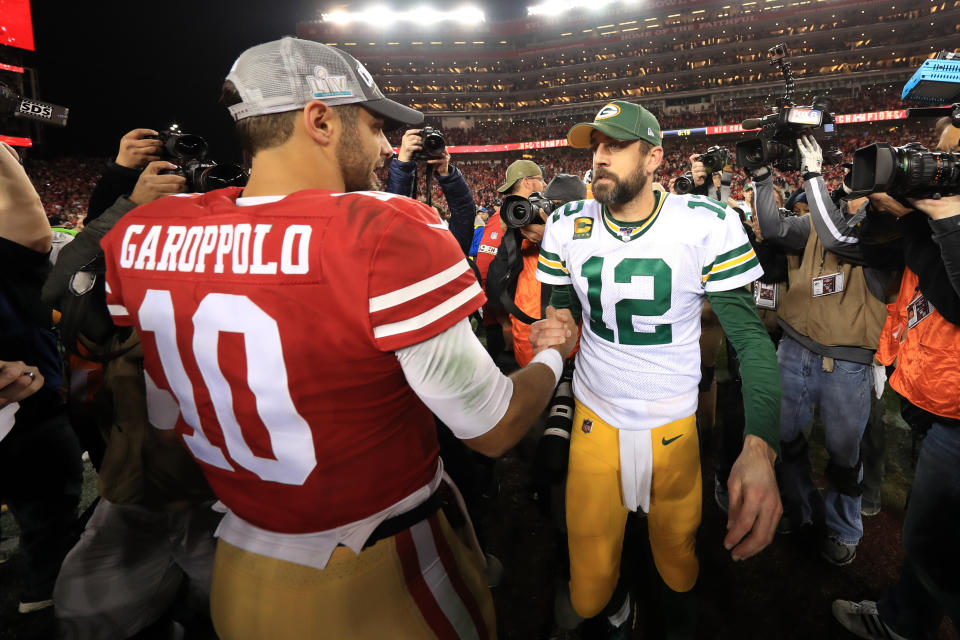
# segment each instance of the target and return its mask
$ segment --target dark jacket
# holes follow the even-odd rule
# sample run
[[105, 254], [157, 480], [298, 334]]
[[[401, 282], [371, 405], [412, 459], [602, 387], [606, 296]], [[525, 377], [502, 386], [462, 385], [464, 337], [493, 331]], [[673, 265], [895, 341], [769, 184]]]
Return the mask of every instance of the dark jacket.
[[89, 224], [115, 203], [118, 197], [129, 196], [132, 192], [141, 174], [141, 170], [128, 168], [110, 161], [91, 193], [85, 224]]
[[[448, 176], [434, 175], [444, 195], [451, 213], [449, 228], [463, 251], [464, 255], [468, 255], [473, 237], [476, 212], [476, 203], [472, 192], [459, 169], [450, 164]], [[412, 193], [414, 174], [417, 166], [417, 162], [402, 162], [395, 158], [390, 164], [385, 192], [408, 196]], [[432, 165], [425, 166], [432, 169]]]

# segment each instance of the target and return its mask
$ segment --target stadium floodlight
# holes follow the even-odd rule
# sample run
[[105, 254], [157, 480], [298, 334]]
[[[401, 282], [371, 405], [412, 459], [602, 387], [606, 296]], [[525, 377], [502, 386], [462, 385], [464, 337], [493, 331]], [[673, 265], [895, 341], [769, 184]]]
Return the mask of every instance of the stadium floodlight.
[[536, 16], [540, 15], [549, 16], [556, 16], [575, 9], [583, 9], [602, 10], [617, 0], [545, 0], [538, 4], [526, 7], [528, 16]]
[[325, 22], [340, 25], [357, 23], [375, 26], [382, 26], [405, 22], [413, 23], [419, 25], [428, 26], [443, 22], [452, 21], [464, 24], [473, 24], [485, 21], [485, 16], [482, 10], [474, 6], [467, 5], [453, 10], [440, 10], [424, 5], [418, 6], [406, 11], [396, 11], [384, 5], [376, 5], [357, 12], [349, 12], [341, 10], [337, 10], [321, 14], [321, 18]]

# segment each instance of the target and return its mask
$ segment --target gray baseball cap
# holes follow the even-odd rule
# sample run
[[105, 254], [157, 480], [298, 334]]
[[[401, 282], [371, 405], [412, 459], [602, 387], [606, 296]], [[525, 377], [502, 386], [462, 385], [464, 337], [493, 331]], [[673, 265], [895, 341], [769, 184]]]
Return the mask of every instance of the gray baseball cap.
[[406, 125], [420, 125], [424, 118], [422, 113], [385, 98], [370, 74], [361, 63], [344, 51], [313, 41], [286, 37], [249, 48], [240, 55], [234, 63], [226, 79], [234, 83], [242, 102], [227, 107], [236, 122], [248, 117], [298, 110], [316, 98], [331, 106], [359, 104], [391, 122]]

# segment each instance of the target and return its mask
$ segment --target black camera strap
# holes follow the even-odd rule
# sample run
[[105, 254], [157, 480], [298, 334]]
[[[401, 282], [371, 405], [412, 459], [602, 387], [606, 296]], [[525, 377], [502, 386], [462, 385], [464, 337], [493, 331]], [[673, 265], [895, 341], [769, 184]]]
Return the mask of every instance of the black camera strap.
[[[514, 298], [518, 279], [523, 268], [522, 243], [522, 237], [518, 229], [510, 229], [504, 235], [496, 257], [490, 266], [487, 281], [487, 297], [497, 302], [507, 312], [525, 324], [531, 324], [539, 320], [528, 315], [517, 307]], [[549, 300], [549, 285], [541, 285], [541, 312], [543, 307], [543, 294], [547, 293]]]

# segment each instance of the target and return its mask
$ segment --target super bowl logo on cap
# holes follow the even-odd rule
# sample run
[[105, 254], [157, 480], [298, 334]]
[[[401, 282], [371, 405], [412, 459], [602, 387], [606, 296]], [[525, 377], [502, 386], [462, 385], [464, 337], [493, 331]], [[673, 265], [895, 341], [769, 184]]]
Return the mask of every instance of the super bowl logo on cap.
[[358, 62], [356, 71], [358, 75], [368, 87], [373, 88], [374, 86], [374, 81], [372, 77], [362, 64]]
[[307, 76], [307, 81], [313, 91], [312, 98], [345, 97], [354, 96], [353, 92], [349, 89], [346, 76], [342, 75], [338, 76], [331, 76], [325, 68], [319, 65], [314, 68], [313, 76]]
[[599, 120], [606, 119], [617, 116], [622, 112], [619, 106], [613, 103], [612, 103], [605, 106], [599, 111], [595, 117], [595, 120]]

